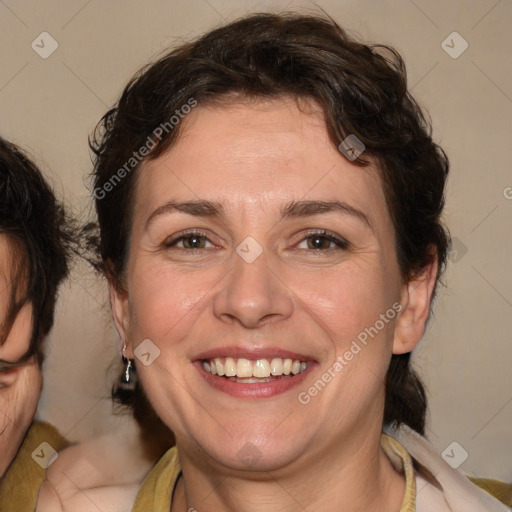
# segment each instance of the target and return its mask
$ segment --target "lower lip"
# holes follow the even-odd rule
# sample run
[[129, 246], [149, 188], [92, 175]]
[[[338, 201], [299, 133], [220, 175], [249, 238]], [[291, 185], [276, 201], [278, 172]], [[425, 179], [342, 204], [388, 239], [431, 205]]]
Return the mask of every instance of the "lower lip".
[[303, 382], [312, 368], [313, 363], [308, 363], [308, 367], [301, 373], [291, 377], [280, 378], [269, 382], [253, 383], [243, 383], [231, 381], [229, 378], [221, 377], [212, 374], [205, 371], [201, 362], [197, 362], [196, 366], [207, 383], [217, 390], [236, 397], [243, 398], [267, 398], [282, 394], [294, 388]]

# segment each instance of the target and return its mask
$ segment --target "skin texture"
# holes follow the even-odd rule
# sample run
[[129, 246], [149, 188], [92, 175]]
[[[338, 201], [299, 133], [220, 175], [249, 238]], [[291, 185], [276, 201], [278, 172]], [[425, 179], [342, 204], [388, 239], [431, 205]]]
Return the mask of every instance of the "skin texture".
[[[40, 367], [32, 359], [19, 367], [0, 372], [0, 477], [3, 476], [16, 454], [32, 421], [36, 411], [42, 388], [42, 377]], [[31, 304], [27, 304], [20, 310], [10, 331], [0, 348], [0, 360], [11, 363], [15, 362], [25, 354], [29, 347], [33, 321]], [[9, 240], [7, 236], [0, 234], [0, 324], [4, 322], [10, 296], [11, 256], [9, 250]]]
[[[116, 327], [127, 343], [129, 358], [142, 340], [149, 339], [160, 349], [160, 356], [147, 366], [136, 360], [137, 370], [155, 410], [176, 435], [184, 475], [176, 489], [172, 510], [226, 511], [297, 510], [297, 503], [309, 510], [335, 511], [343, 502], [345, 510], [399, 510], [405, 488], [402, 476], [395, 472], [380, 447], [384, 398], [384, 379], [391, 355], [413, 350], [423, 334], [436, 272], [435, 263], [413, 281], [403, 284], [394, 247], [394, 232], [376, 168], [356, 168], [330, 143], [322, 117], [313, 104], [298, 106], [291, 98], [208, 107], [198, 106], [186, 118], [179, 141], [165, 154], [144, 166], [139, 176], [124, 289], [110, 288]], [[288, 391], [268, 398], [239, 398], [217, 390], [208, 384], [196, 359], [203, 352], [229, 346], [249, 351], [283, 349], [303, 354], [311, 364], [304, 382]], [[370, 327], [398, 300], [403, 308], [306, 406], [296, 399], [326, 372], [365, 328]], [[342, 201], [363, 213], [367, 220], [335, 211], [312, 216], [281, 219], [281, 210], [292, 201]], [[214, 218], [173, 211], [154, 216], [154, 212], [168, 202], [207, 200], [222, 204], [224, 216]], [[253, 263], [246, 263], [235, 250], [248, 235], [254, 238], [264, 251]], [[349, 242], [343, 249], [327, 241], [321, 250], [310, 247], [311, 231], [325, 230]], [[171, 245], [186, 230], [199, 230], [206, 238], [201, 249], [185, 249], [182, 241]], [[249, 468], [241, 456], [245, 445], [257, 454]]]

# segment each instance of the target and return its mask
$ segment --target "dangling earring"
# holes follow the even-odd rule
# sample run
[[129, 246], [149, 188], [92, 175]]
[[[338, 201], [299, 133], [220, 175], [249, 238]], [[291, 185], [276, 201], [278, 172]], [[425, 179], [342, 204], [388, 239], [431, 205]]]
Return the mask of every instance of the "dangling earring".
[[129, 390], [134, 390], [136, 385], [136, 379], [135, 368], [133, 362], [133, 360], [126, 357], [126, 341], [124, 341], [122, 349], [122, 358], [125, 365], [125, 368], [121, 377], [119, 386], [124, 389]]

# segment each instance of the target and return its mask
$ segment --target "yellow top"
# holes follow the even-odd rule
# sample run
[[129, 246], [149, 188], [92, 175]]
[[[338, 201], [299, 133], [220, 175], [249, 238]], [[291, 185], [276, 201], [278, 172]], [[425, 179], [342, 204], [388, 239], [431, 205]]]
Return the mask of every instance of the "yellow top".
[[512, 485], [495, 479], [483, 478], [469, 477], [470, 480], [476, 485], [487, 492], [494, 497], [506, 505], [512, 508]]
[[[36, 421], [31, 426], [16, 456], [4, 476], [0, 481], [0, 512], [31, 512], [35, 509], [39, 488], [46, 475], [45, 464], [52, 448], [56, 451], [63, 449], [68, 443], [54, 427], [46, 423]], [[51, 448], [45, 445], [41, 446], [42, 443], [47, 443]]]
[[[143, 482], [135, 501], [132, 512], [168, 512], [170, 509], [172, 493], [181, 470], [179, 463], [177, 448], [173, 447], [165, 453]], [[384, 433], [381, 438], [381, 446], [392, 461], [399, 459], [406, 481], [406, 488], [400, 512], [415, 512], [415, 483], [413, 466], [411, 458], [399, 442]]]

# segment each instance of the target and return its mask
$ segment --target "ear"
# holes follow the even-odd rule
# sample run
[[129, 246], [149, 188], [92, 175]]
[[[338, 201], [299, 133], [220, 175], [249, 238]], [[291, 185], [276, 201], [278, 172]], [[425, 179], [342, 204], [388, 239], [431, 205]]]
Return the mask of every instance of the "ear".
[[109, 281], [109, 290], [110, 302], [114, 323], [121, 340], [127, 342], [126, 351], [126, 357], [133, 358], [132, 348], [129, 342], [130, 322], [130, 313], [129, 308], [128, 293], [123, 289]]
[[424, 334], [426, 325], [430, 310], [430, 305], [436, 281], [438, 266], [438, 262], [437, 251], [433, 250], [432, 260], [419, 275], [414, 278], [403, 285], [401, 297], [402, 310], [396, 323], [393, 347], [393, 354], [399, 354], [410, 352], [416, 347]]

